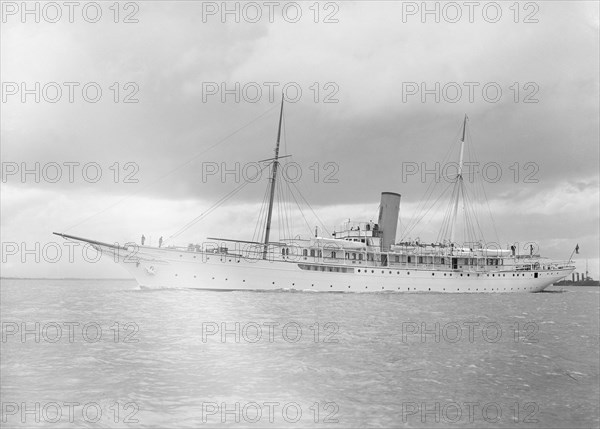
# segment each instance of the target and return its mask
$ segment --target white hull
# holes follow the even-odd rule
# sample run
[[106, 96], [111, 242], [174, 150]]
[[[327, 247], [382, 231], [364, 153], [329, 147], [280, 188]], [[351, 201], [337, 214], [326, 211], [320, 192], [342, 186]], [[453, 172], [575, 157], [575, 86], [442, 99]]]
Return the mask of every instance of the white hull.
[[[570, 274], [573, 268], [552, 269], [533, 271], [511, 271], [488, 273], [453, 270], [425, 269], [403, 266], [377, 267], [358, 264], [344, 265], [329, 264], [324, 271], [316, 270], [310, 257], [297, 260], [275, 260], [247, 259], [233, 255], [141, 247], [125, 257], [123, 250], [115, 255], [115, 249], [102, 247], [103, 252], [122, 264], [135, 278], [142, 288], [186, 288], [227, 291], [240, 290], [253, 291], [290, 290], [324, 292], [424, 292], [447, 293], [510, 293], [539, 292]], [[348, 272], [335, 272], [336, 266]]]

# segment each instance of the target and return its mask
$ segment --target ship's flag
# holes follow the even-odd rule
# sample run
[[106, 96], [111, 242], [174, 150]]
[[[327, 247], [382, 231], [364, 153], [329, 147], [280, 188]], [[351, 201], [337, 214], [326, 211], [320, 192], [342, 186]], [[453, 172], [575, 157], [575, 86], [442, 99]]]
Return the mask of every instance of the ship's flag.
[[579, 254], [579, 246], [577, 243], [575, 250], [576, 254]]

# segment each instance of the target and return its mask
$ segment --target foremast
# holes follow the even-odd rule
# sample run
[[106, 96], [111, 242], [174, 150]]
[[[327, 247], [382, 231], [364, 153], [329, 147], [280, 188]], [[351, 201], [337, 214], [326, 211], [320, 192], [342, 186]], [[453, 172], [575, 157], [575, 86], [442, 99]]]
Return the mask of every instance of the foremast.
[[265, 231], [263, 259], [267, 259], [268, 247], [270, 236], [273, 206], [275, 193], [276, 182], [279, 159], [279, 151], [281, 134], [284, 99], [283, 93], [282, 96], [277, 137], [275, 151], [275, 156], [273, 159], [273, 164], [272, 175], [269, 182], [270, 184], [270, 196]]

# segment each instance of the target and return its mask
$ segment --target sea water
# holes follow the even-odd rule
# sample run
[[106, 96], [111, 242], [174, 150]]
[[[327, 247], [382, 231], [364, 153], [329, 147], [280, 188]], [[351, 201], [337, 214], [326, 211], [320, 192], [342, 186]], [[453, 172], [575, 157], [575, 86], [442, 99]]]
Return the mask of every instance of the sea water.
[[140, 290], [132, 280], [23, 280], [3, 279], [1, 285], [2, 350], [1, 367], [2, 427], [321, 427], [336, 428], [359, 427], [473, 427], [582, 428], [599, 426], [599, 287], [550, 287], [548, 292], [535, 294], [410, 294], [388, 293], [365, 294], [266, 292], [218, 292], [191, 290]]

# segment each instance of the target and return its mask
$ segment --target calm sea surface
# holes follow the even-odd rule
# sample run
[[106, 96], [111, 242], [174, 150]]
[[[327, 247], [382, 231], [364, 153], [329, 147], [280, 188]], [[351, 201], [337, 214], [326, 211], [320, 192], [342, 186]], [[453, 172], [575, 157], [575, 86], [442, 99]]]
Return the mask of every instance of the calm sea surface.
[[211, 292], [187, 290], [140, 291], [134, 281], [47, 280], [5, 280], [1, 282], [2, 347], [1, 362], [2, 427], [334, 427], [459, 427], [594, 428], [599, 426], [599, 287], [551, 287], [550, 293], [485, 295], [399, 294], [352, 294]]

